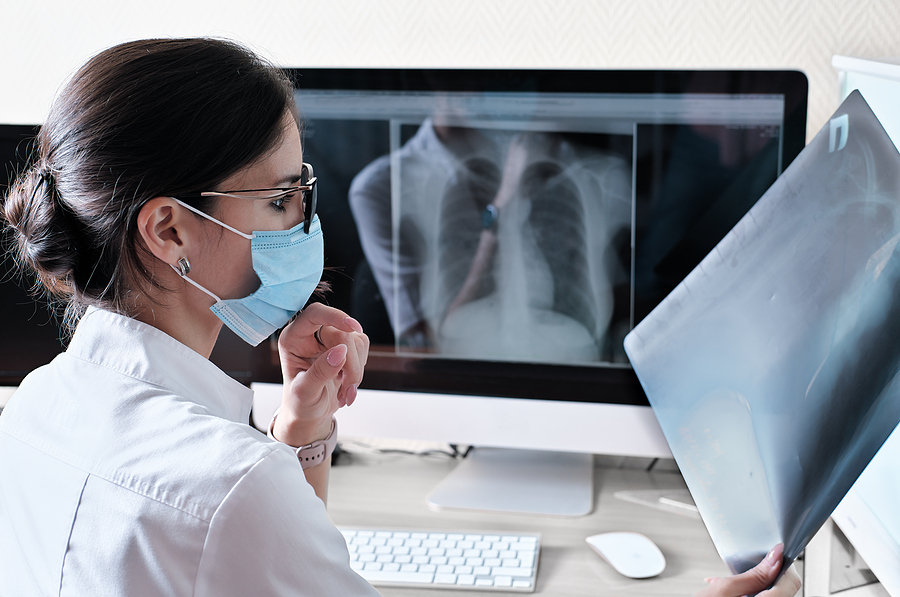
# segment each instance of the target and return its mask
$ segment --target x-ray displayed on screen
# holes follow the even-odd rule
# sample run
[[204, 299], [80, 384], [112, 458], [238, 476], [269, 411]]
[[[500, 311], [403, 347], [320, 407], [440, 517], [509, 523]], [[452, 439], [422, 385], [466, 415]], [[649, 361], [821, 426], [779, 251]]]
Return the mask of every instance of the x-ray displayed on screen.
[[827, 124], [751, 210], [683, 282], [626, 337], [625, 347], [718, 551], [735, 574], [758, 564], [773, 545], [784, 541], [786, 562], [794, 561], [900, 421], [900, 155], [859, 93], [854, 91]]

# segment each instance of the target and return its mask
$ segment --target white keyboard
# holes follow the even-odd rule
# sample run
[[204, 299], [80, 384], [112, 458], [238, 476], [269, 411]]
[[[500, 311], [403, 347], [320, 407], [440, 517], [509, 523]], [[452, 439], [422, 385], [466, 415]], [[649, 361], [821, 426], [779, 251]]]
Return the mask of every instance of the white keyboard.
[[540, 548], [540, 534], [433, 532], [341, 528], [350, 552], [351, 567], [373, 585], [534, 592]]

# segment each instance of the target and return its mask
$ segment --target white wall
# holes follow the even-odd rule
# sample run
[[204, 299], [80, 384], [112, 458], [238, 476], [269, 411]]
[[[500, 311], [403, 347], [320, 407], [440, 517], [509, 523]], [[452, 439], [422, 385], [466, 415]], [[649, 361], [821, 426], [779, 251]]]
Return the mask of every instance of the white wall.
[[900, 0], [255, 0], [0, 0], [0, 122], [41, 122], [58, 87], [87, 57], [114, 43], [138, 37], [200, 35], [225, 36], [241, 40], [283, 66], [422, 66], [445, 67], [631, 68], [798, 68], [810, 78], [810, 134], [819, 129], [838, 104], [837, 74], [829, 64], [833, 53], [870, 58], [900, 55]]

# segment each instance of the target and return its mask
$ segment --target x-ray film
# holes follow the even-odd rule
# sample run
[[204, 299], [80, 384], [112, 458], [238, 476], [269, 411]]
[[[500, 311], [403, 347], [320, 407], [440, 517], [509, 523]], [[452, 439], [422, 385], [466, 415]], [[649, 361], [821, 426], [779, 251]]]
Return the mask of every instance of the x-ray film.
[[784, 542], [786, 565], [796, 559], [900, 421], [900, 155], [859, 92], [852, 92], [833, 117], [759, 201], [685, 280], [625, 338], [626, 351], [654, 410], [715, 545], [732, 572], [740, 573], [756, 565], [775, 544]]

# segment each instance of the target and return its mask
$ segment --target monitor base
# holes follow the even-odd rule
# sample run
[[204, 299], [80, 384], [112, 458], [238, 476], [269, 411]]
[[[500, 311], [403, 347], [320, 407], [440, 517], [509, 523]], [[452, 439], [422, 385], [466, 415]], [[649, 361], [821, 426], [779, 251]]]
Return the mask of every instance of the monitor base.
[[463, 509], [558, 516], [582, 516], [592, 512], [594, 502], [593, 479], [593, 458], [591, 454], [495, 448], [473, 448], [467, 457], [425, 498], [429, 507], [436, 510], [449, 509]]

